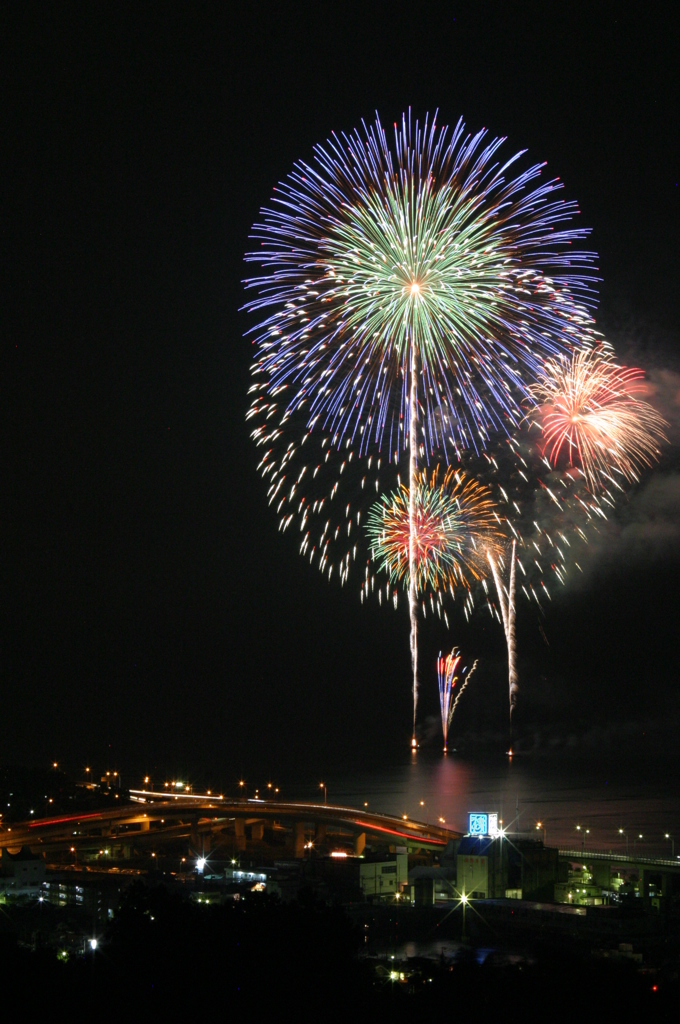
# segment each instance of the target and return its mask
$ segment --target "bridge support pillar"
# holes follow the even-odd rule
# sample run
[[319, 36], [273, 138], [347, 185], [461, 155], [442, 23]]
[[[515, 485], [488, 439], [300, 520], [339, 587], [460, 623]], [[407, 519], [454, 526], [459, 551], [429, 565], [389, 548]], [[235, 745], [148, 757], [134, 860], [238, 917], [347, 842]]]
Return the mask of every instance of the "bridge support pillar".
[[319, 848], [323, 846], [326, 842], [327, 828], [325, 822], [317, 822], [315, 829], [315, 833], [314, 842], [316, 847]]
[[245, 819], [241, 818], [235, 818], [235, 826], [236, 848], [240, 851], [245, 851], [246, 847], [245, 824]]
[[366, 832], [358, 833], [354, 838], [354, 854], [358, 857], [362, 855], [364, 851], [366, 843]]
[[140, 825], [140, 829], [142, 832], [146, 832], [150, 830], [150, 820], [147, 818], [143, 818]]
[[293, 826], [293, 835], [294, 857], [300, 859], [304, 857], [304, 843], [305, 839], [304, 822], [295, 822]]
[[594, 861], [588, 866], [593, 876], [594, 884], [608, 890], [610, 886], [611, 867], [608, 862]]
[[263, 840], [264, 834], [264, 822], [261, 821], [252, 823], [251, 828], [251, 836], [253, 840], [258, 841]]

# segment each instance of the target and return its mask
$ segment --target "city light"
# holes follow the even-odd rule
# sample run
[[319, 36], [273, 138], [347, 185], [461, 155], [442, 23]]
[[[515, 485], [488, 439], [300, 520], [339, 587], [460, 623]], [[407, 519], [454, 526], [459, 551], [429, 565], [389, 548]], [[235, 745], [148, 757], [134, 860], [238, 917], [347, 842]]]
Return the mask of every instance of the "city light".
[[93, 951], [97, 949], [98, 944], [98, 940], [95, 938], [91, 938], [89, 941], [89, 945], [91, 950]]
[[197, 860], [196, 868], [197, 867], [198, 872], [203, 872], [204, 869], [206, 864], [206, 860], [203, 856]]

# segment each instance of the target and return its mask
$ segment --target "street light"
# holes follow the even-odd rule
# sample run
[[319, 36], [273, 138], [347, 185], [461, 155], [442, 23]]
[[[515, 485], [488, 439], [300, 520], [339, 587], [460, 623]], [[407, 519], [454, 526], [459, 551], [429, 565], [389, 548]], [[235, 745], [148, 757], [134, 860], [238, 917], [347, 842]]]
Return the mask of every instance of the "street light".
[[665, 833], [665, 839], [670, 841], [672, 846], [672, 858], [675, 859], [674, 848], [674, 836], [671, 835], [667, 833]]
[[643, 834], [638, 834], [638, 835], [634, 840], [634, 854], [635, 852], [636, 844], [638, 840], [643, 840], [644, 837]]
[[543, 831], [543, 840], [544, 846], [546, 843], [546, 829], [543, 823], [539, 821], [536, 824], [536, 831]]
[[324, 804], [327, 804], [327, 788], [325, 783], [321, 782], [320, 782], [319, 786], [324, 792]]
[[582, 842], [582, 854], [584, 851], [584, 849], [587, 835], [589, 835], [590, 829], [584, 829], [579, 825], [577, 825], [576, 828], [577, 831], [581, 832]]
[[625, 836], [626, 848], [626, 855], [627, 857], [629, 853], [628, 840], [628, 834], [626, 831], [621, 828], [619, 828], [618, 832], [620, 833], [618, 834]]

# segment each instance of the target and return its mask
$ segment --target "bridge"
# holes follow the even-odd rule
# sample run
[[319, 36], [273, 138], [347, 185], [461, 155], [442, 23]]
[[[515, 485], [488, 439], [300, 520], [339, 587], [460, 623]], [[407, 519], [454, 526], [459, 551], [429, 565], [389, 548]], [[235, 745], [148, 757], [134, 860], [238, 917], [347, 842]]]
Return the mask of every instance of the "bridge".
[[680, 859], [655, 858], [636, 854], [624, 854], [579, 850], [559, 849], [559, 859], [574, 864], [585, 865], [592, 875], [594, 884], [605, 889], [610, 888], [610, 882], [613, 871], [619, 871], [636, 875], [641, 884], [640, 893], [644, 898], [649, 896], [650, 885], [654, 885], [660, 893], [665, 896], [671, 888], [677, 890], [678, 883], [677, 879], [680, 874]]
[[625, 854], [601, 852], [584, 850], [559, 849], [559, 858], [576, 863], [606, 862], [611, 865], [627, 869], [637, 868], [641, 870], [646, 867], [653, 867], [674, 872], [680, 874], [680, 858], [673, 859], [643, 856], [632, 854]]
[[130, 794], [130, 803], [86, 813], [64, 815], [22, 822], [0, 828], [0, 846], [13, 853], [25, 846], [47, 855], [67, 852], [85, 855], [105, 846], [110, 857], [128, 859], [134, 854], [142, 855], [185, 840], [196, 850], [207, 852], [216, 844], [241, 853], [249, 844], [265, 841], [265, 831], [296, 858], [303, 858], [306, 847], [358, 855], [363, 853], [366, 843], [403, 847], [410, 852], [443, 850], [451, 840], [459, 839], [462, 834], [442, 826], [337, 805], [252, 799], [229, 799], [207, 795], [175, 795], [134, 789]]

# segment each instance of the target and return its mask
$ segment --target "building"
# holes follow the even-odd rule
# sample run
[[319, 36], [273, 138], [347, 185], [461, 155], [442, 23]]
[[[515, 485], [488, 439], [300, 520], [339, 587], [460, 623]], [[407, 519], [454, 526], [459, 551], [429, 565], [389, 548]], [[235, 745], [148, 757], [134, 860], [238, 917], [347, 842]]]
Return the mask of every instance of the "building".
[[366, 860], [360, 863], [360, 886], [364, 898], [369, 900], [393, 898], [404, 890], [408, 883], [408, 855], [404, 853], [397, 853], [384, 860]]
[[28, 847], [23, 847], [20, 851], [14, 854], [10, 853], [3, 847], [0, 865], [0, 882], [1, 890], [5, 897], [25, 895], [37, 896], [45, 879], [45, 862], [41, 856], [32, 854]]
[[472, 898], [501, 898], [505, 897], [535, 900], [553, 900], [554, 888], [559, 876], [559, 857], [557, 849], [546, 848], [540, 840], [526, 839], [510, 839], [506, 836], [466, 836], [461, 840], [457, 854], [456, 886], [460, 893], [464, 893]]

